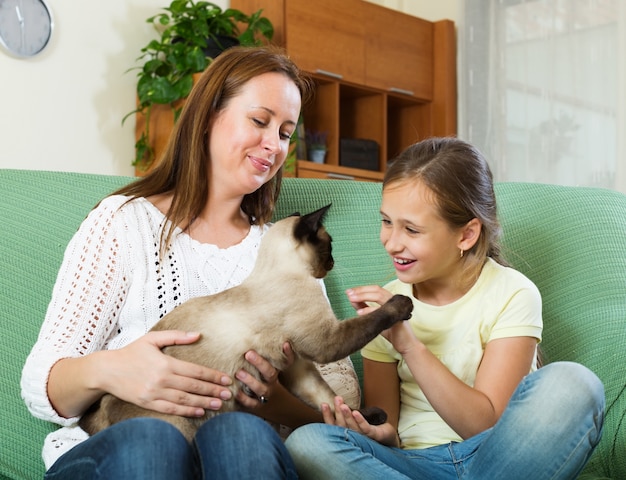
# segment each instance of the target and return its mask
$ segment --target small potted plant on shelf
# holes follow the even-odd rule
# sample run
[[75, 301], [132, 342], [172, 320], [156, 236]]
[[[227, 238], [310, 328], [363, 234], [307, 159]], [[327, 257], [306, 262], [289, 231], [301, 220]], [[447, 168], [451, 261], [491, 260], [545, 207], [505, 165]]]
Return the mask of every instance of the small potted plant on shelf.
[[150, 41], [141, 51], [141, 55], [137, 60], [143, 62], [139, 69], [137, 85], [137, 108], [125, 116], [122, 122], [132, 115], [138, 113], [138, 120], [142, 121], [141, 130], [138, 125], [133, 165], [147, 169], [153, 162], [155, 158], [150, 132], [152, 107], [156, 105], [169, 105], [173, 111], [174, 123], [180, 113], [182, 102], [189, 94], [193, 85], [193, 75], [205, 70], [211, 60], [226, 48], [236, 45], [259, 45], [265, 41], [271, 40], [274, 30], [270, 20], [261, 16], [262, 9], [248, 15], [236, 9], [229, 8], [224, 10], [211, 2], [187, 0], [173, 0], [169, 6], [164, 8], [166, 12], [155, 15], [147, 19], [160, 34], [160, 38]]
[[318, 163], [324, 163], [327, 150], [327, 132], [323, 131], [310, 130], [306, 129], [305, 137], [308, 160]]

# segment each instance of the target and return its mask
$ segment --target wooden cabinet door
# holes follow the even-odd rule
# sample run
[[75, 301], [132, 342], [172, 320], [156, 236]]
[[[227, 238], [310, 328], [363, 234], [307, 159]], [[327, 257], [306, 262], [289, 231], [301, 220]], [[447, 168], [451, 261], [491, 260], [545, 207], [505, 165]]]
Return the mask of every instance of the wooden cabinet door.
[[302, 70], [336, 76], [346, 81], [363, 84], [365, 76], [365, 40], [363, 20], [363, 4], [362, 0], [285, 0], [285, 43], [287, 51]]
[[362, 10], [364, 15], [365, 39], [365, 84], [374, 87], [406, 94], [428, 101], [433, 99], [433, 23], [374, 4], [362, 2]]

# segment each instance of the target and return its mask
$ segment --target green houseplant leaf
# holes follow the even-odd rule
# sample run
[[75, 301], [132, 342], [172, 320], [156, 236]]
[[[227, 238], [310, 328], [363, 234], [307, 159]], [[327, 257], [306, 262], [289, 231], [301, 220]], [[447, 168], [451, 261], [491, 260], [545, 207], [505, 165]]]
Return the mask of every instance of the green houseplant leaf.
[[[138, 69], [137, 89], [138, 105], [136, 109], [124, 116], [122, 123], [130, 116], [137, 113], [143, 114], [145, 118], [145, 125], [135, 145], [135, 158], [132, 165], [149, 166], [154, 160], [154, 151], [149, 141], [149, 130], [151, 107], [155, 104], [169, 104], [174, 111], [174, 118], [177, 119], [181, 108], [175, 103], [187, 97], [193, 85], [193, 74], [204, 71], [212, 60], [207, 49], [209, 38], [224, 49], [224, 36], [233, 37], [242, 45], [260, 45], [264, 40], [269, 41], [273, 36], [274, 30], [270, 20], [261, 16], [262, 9], [248, 15], [236, 9], [229, 8], [225, 10], [210, 2], [189, 0], [173, 0], [168, 7], [163, 7], [164, 12], [152, 16], [145, 21], [151, 23], [159, 33], [160, 37], [151, 41], [141, 50], [141, 54], [137, 61], [144, 63]], [[240, 32], [240, 26], [245, 26], [244, 30]]]

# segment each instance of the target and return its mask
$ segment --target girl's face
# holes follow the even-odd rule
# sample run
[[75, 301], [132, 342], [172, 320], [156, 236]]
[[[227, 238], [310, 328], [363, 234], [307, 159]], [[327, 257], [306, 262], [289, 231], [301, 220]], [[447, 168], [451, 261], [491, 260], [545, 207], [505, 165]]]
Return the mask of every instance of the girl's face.
[[439, 285], [449, 285], [461, 271], [460, 252], [460, 243], [463, 237], [462, 230], [452, 230], [446, 222], [439, 216], [437, 207], [434, 203], [434, 194], [418, 180], [388, 185], [383, 191], [381, 208], [382, 222], [380, 236], [381, 242], [392, 259], [398, 279], [406, 283], [413, 284], [425, 283], [435, 287]]
[[301, 98], [298, 88], [285, 74], [271, 72], [257, 76], [244, 84], [239, 95], [231, 99], [226, 106], [216, 117], [210, 132], [211, 191], [220, 191], [224, 194], [243, 195], [255, 191], [272, 178], [283, 165], [287, 155], [291, 136], [295, 130], [301, 106]]

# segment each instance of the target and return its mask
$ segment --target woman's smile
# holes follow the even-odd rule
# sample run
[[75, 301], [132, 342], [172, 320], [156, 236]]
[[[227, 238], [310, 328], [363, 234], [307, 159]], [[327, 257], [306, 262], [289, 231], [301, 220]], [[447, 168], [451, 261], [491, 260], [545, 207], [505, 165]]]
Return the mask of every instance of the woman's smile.
[[250, 155], [249, 158], [253, 166], [257, 169], [262, 172], [266, 172], [270, 170], [273, 165], [273, 162], [262, 158]]

